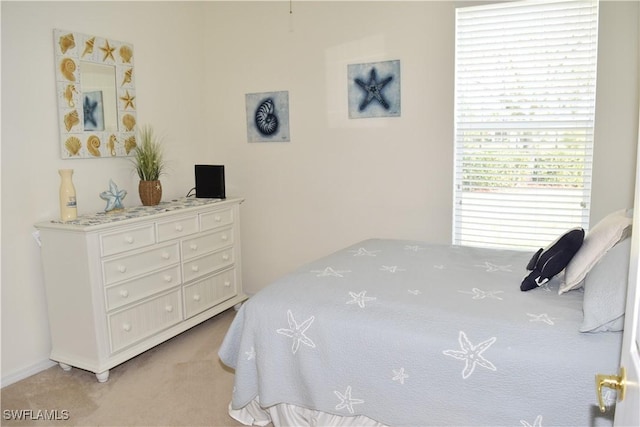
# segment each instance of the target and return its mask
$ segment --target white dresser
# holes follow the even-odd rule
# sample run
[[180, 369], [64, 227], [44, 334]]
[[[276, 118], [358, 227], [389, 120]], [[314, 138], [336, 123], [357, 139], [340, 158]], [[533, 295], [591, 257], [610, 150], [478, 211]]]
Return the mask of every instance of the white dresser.
[[64, 370], [75, 367], [94, 372], [99, 382], [107, 381], [111, 368], [231, 307], [239, 305], [247, 298], [242, 289], [240, 247], [239, 206], [243, 199], [229, 198], [225, 200], [182, 198], [151, 207], [140, 206], [113, 213], [100, 213], [81, 216], [70, 222], [51, 221], [36, 224], [40, 237], [52, 343], [51, 359], [59, 363]]

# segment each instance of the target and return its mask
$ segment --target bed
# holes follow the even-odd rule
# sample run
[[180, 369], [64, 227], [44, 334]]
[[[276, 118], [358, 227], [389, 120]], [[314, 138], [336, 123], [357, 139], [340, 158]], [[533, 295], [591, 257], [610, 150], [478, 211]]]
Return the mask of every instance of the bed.
[[[315, 261], [278, 280], [249, 299], [239, 310], [218, 353], [223, 363], [235, 370], [235, 382], [228, 413], [245, 425], [378, 425], [403, 426], [448, 425], [572, 426], [612, 425], [612, 411], [600, 414], [593, 377], [595, 373], [617, 372], [621, 341], [621, 332], [585, 333], [578, 331], [583, 322], [583, 288], [557, 295], [563, 279], [561, 274], [539, 288], [523, 293], [519, 287], [532, 254], [528, 252], [430, 244], [418, 241], [383, 239], [364, 240]], [[615, 395], [606, 395], [609, 405], [615, 400]]]

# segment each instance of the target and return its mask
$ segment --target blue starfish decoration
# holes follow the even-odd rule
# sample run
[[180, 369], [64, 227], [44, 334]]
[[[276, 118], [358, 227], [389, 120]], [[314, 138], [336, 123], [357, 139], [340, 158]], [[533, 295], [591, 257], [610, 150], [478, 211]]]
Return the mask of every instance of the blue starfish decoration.
[[127, 193], [126, 190], [119, 190], [116, 184], [110, 179], [108, 191], [104, 191], [100, 194], [100, 198], [107, 201], [107, 204], [105, 208], [105, 213], [116, 209], [124, 209], [122, 201], [125, 197]]
[[377, 76], [376, 69], [372, 68], [370, 72], [369, 82], [365, 82], [357, 77], [354, 82], [359, 85], [366, 93], [366, 97], [359, 106], [359, 110], [363, 111], [372, 101], [376, 100], [387, 110], [391, 107], [382, 94], [382, 90], [393, 78], [393, 76], [388, 76], [380, 82], [377, 81]]
[[98, 105], [98, 101], [92, 102], [88, 96], [85, 96], [83, 106], [85, 124], [90, 123], [94, 125], [92, 126], [97, 126], [97, 121], [94, 115]]

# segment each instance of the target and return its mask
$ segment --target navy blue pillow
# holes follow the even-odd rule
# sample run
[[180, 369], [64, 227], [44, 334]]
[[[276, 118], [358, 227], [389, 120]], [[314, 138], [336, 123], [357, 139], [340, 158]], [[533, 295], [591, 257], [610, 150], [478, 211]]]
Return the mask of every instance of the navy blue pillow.
[[527, 291], [543, 285], [564, 269], [581, 247], [584, 240], [585, 234], [583, 228], [575, 228], [565, 233], [549, 246], [545, 249], [540, 249], [536, 252], [527, 265], [526, 270], [532, 271], [523, 280], [520, 287], [521, 291]]

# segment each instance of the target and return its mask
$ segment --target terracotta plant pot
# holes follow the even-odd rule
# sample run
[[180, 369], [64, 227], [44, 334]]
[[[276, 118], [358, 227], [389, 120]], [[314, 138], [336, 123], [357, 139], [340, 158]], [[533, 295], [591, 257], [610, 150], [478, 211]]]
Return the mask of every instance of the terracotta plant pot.
[[154, 181], [139, 181], [139, 195], [143, 205], [146, 206], [154, 206], [159, 204], [161, 200], [162, 196], [162, 188], [161, 183], [158, 179]]

